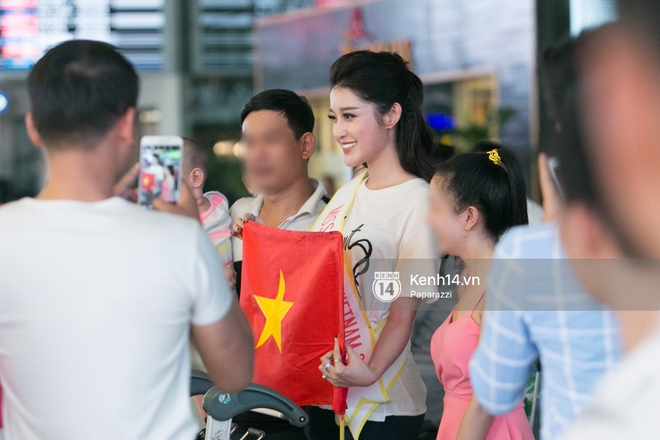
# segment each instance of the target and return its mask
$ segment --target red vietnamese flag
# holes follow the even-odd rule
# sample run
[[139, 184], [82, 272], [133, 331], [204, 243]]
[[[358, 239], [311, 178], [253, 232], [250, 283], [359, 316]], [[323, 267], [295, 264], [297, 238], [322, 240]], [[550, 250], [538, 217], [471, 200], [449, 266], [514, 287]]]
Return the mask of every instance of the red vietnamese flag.
[[250, 323], [255, 340], [255, 369], [254, 382], [275, 389], [293, 400], [300, 406], [328, 404], [333, 404], [333, 387], [319, 372], [320, 357], [333, 349], [335, 335], [343, 342], [343, 264], [342, 235], [338, 232], [306, 232], [282, 230], [261, 225], [255, 222], [248, 222], [243, 229], [243, 256], [240, 304]]

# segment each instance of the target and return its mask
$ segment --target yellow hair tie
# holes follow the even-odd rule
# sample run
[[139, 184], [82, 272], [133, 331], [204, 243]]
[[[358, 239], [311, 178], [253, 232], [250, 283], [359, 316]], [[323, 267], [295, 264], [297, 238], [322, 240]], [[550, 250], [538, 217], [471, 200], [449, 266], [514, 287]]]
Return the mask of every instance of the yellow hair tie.
[[494, 149], [487, 152], [488, 156], [489, 159], [496, 165], [501, 165], [502, 163], [501, 157], [499, 155], [496, 149]]

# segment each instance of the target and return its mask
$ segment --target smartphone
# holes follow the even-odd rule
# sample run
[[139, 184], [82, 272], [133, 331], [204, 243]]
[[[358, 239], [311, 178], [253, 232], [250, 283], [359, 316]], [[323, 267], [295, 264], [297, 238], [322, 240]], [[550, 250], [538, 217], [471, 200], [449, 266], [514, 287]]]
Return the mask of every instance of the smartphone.
[[559, 176], [560, 163], [557, 157], [550, 157], [548, 160], [548, 166], [550, 174], [556, 189], [560, 197], [563, 197], [563, 191]]
[[183, 138], [174, 136], [146, 136], [141, 138], [140, 147], [140, 170], [138, 190], [138, 204], [153, 210], [153, 199], [158, 198], [170, 203], [177, 203], [179, 199], [182, 175]]

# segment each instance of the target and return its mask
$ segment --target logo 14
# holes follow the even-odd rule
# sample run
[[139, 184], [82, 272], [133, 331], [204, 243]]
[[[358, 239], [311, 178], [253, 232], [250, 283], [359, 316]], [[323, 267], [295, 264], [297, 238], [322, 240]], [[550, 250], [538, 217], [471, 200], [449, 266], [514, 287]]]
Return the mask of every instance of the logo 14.
[[375, 297], [382, 302], [391, 302], [395, 300], [400, 296], [402, 288], [399, 279], [399, 272], [374, 272], [374, 281], [372, 285], [372, 290]]

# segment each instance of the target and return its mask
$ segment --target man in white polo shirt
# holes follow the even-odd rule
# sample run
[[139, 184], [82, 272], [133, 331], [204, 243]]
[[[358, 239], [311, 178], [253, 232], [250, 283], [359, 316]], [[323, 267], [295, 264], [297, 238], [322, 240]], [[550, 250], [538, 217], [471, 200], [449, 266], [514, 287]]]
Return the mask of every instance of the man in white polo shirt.
[[[190, 376], [189, 339], [193, 339], [214, 382], [224, 391], [235, 392], [245, 387], [252, 377], [253, 349], [251, 330], [226, 281], [222, 264], [197, 219], [145, 209], [116, 196], [116, 182], [136, 156], [134, 128], [139, 79], [132, 65], [108, 43], [73, 39], [49, 50], [33, 67], [28, 80], [31, 111], [26, 117], [27, 132], [35, 145], [44, 148], [48, 166], [48, 182], [38, 196], [3, 205], [0, 209], [0, 384], [3, 390], [3, 429], [6, 439], [191, 440], [198, 430], [189, 408]], [[198, 217], [190, 192], [183, 189], [179, 206], [155, 199], [155, 208]]]
[[[266, 225], [289, 230], [310, 231], [314, 223], [327, 204], [326, 190], [320, 181], [310, 178], [308, 174], [308, 162], [315, 149], [315, 138], [312, 132], [314, 127], [314, 115], [306, 99], [291, 91], [275, 89], [265, 91], [254, 96], [245, 106], [241, 114], [246, 171], [259, 195], [255, 198], [250, 197], [237, 200], [230, 209], [230, 214], [236, 222], [235, 228], [240, 228], [246, 215], [253, 215], [260, 218]], [[242, 258], [242, 240], [234, 236], [232, 244], [235, 265], [238, 274], [239, 285], [237, 289], [240, 294], [240, 269]]]
[[[230, 209], [231, 217], [236, 220], [235, 230], [240, 231], [245, 219], [251, 214], [270, 226], [289, 230], [310, 231], [314, 223], [327, 204], [326, 191], [322, 183], [308, 176], [308, 161], [315, 149], [315, 138], [313, 134], [314, 116], [311, 108], [305, 99], [288, 90], [268, 90], [253, 97], [245, 106], [241, 115], [246, 168], [250, 181], [259, 194], [256, 198], [239, 199]], [[303, 429], [293, 427], [289, 423], [258, 414], [248, 414], [237, 417], [247, 425], [257, 427], [267, 432], [269, 439], [302, 440], [306, 438]], [[240, 295], [240, 281], [242, 254], [242, 239], [233, 236], [232, 241], [235, 266], [238, 276], [237, 290]], [[312, 429], [318, 420], [310, 413], [310, 422], [306, 430]]]

